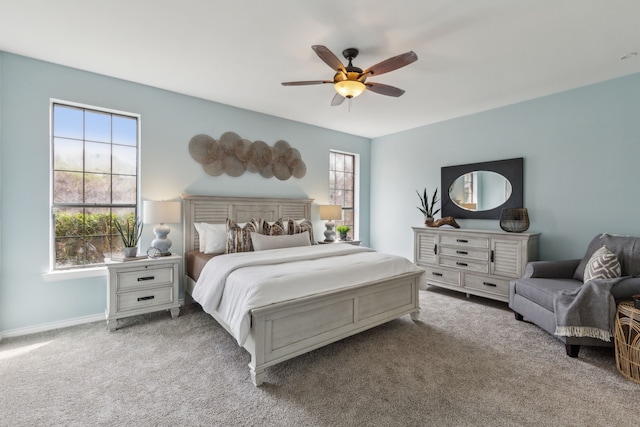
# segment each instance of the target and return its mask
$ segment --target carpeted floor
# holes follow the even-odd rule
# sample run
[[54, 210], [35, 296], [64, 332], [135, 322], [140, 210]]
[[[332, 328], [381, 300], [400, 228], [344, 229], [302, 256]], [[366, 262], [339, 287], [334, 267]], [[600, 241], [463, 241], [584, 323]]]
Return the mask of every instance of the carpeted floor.
[[583, 348], [578, 359], [566, 357], [563, 344], [529, 323], [517, 322], [505, 304], [433, 288], [420, 292], [422, 312], [416, 323], [407, 316], [267, 369], [265, 385], [256, 389], [251, 382], [248, 369], [249, 355], [210, 317], [194, 305], [182, 310], [180, 318], [172, 320], [166, 312], [126, 319], [119, 330], [109, 334], [102, 322], [0, 341], [0, 426], [62, 425], [67, 426], [144, 426], [148, 425], [271, 426], [610, 426], [635, 424], [640, 403], [640, 385], [624, 379], [616, 370], [613, 348]]

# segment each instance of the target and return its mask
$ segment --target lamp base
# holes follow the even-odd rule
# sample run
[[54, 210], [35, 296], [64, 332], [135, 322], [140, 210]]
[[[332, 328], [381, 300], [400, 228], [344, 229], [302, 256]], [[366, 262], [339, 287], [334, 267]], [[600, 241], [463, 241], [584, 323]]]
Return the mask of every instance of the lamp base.
[[157, 237], [151, 241], [151, 246], [157, 248], [161, 252], [160, 256], [169, 256], [172, 254], [169, 250], [173, 242], [166, 236], [169, 234], [170, 228], [163, 224], [158, 224], [153, 230]]
[[331, 243], [335, 241], [335, 238], [336, 234], [334, 230], [334, 222], [330, 220], [325, 223], [326, 229], [324, 232], [325, 238], [324, 242]]

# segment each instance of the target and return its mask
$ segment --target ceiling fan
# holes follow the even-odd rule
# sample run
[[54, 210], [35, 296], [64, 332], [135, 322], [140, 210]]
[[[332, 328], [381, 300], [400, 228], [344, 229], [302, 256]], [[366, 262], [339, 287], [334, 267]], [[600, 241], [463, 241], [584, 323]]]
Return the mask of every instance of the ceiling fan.
[[330, 105], [335, 106], [342, 104], [345, 99], [351, 99], [358, 96], [367, 90], [383, 95], [397, 97], [403, 95], [405, 91], [393, 86], [366, 81], [368, 77], [375, 76], [389, 72], [413, 63], [418, 59], [417, 55], [412, 51], [386, 59], [364, 70], [352, 65], [352, 60], [358, 56], [359, 50], [355, 48], [347, 48], [341, 53], [348, 61], [346, 68], [341, 61], [327, 47], [320, 45], [313, 45], [312, 48], [319, 57], [336, 72], [332, 80], [297, 81], [293, 82], [282, 82], [283, 86], [296, 86], [332, 83], [337, 92]]

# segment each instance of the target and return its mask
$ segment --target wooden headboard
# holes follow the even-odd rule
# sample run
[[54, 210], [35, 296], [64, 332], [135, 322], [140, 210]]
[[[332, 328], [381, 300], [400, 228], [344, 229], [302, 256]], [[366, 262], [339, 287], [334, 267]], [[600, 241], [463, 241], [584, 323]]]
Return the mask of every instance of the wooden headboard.
[[261, 218], [271, 222], [281, 218], [289, 218], [294, 219], [311, 218], [311, 205], [314, 199], [264, 198], [196, 195], [182, 194], [184, 227], [183, 232], [183, 252], [187, 252], [197, 249], [199, 245], [197, 233], [193, 224], [197, 222], [218, 223], [225, 223], [227, 218], [239, 223], [246, 222], [253, 218]]

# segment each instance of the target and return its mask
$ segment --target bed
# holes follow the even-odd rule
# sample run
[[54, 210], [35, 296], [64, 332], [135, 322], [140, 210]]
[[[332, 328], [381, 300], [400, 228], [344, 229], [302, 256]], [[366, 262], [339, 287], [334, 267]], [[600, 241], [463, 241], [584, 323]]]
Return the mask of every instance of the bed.
[[[248, 351], [251, 357], [249, 368], [252, 381], [257, 387], [264, 382], [266, 368], [315, 349], [408, 314], [415, 320], [420, 310], [418, 292], [423, 271], [413, 265], [387, 270], [394, 272], [376, 276], [372, 279], [353, 279], [342, 273], [336, 275], [342, 283], [318, 289], [308, 294], [302, 294], [296, 290], [296, 294], [271, 300], [266, 305], [250, 306], [242, 313], [240, 329], [235, 319], [229, 317], [224, 304], [234, 304], [230, 299], [216, 308], [219, 300], [226, 299], [217, 292], [201, 290], [210, 283], [199, 276], [224, 276], [227, 281], [225, 286], [232, 286], [231, 279], [242, 274], [249, 277], [253, 268], [260, 277], [269, 275], [268, 268], [283, 270], [281, 261], [275, 260], [275, 266], [264, 266], [281, 255], [291, 257], [290, 250], [286, 248], [245, 254], [203, 254], [200, 250], [200, 236], [194, 224], [226, 224], [227, 219], [239, 223], [245, 223], [255, 218], [273, 222], [281, 218], [300, 219], [311, 218], [312, 199], [251, 198], [193, 195], [183, 194], [185, 270], [184, 283], [185, 303], [192, 303], [195, 290], [196, 301]], [[297, 260], [292, 260], [289, 267], [300, 270], [301, 266], [294, 263], [306, 263], [305, 267], [322, 262], [345, 262], [360, 265], [366, 257], [385, 257], [370, 249], [343, 244], [307, 246], [296, 251]], [[296, 283], [317, 282], [318, 286], [338, 280], [323, 280], [322, 266], [314, 273], [308, 274], [306, 279], [295, 278]], [[219, 299], [213, 303], [203, 298], [204, 293], [217, 294]], [[319, 253], [318, 257], [328, 260], [310, 260], [307, 255], [313, 252]], [[234, 265], [230, 272], [222, 273], [225, 264]], [[403, 258], [386, 254], [386, 258], [396, 258], [409, 262]], [[353, 263], [348, 257], [356, 257]], [[235, 293], [227, 290], [228, 295]]]

